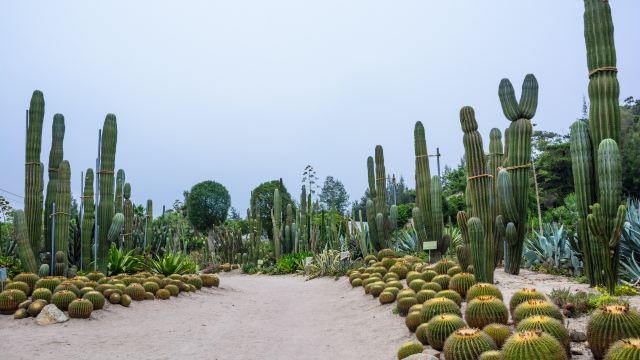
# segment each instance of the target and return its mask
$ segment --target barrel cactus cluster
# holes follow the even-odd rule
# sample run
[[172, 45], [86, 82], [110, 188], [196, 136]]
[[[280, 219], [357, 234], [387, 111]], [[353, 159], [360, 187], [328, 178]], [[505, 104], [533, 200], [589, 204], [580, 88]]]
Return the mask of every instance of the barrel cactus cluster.
[[161, 275], [144, 272], [133, 274], [121, 274], [109, 277], [100, 272], [92, 272], [85, 275], [69, 278], [62, 276], [50, 276], [40, 277], [33, 273], [21, 273], [5, 282], [5, 290], [0, 293], [0, 314], [13, 315], [17, 319], [36, 317], [46, 305], [53, 304], [59, 309], [68, 313], [71, 318], [85, 319], [91, 317], [92, 312], [103, 309], [106, 303], [118, 304], [128, 308], [132, 302], [139, 302], [158, 299], [165, 300], [185, 294], [198, 291], [204, 288], [219, 287], [219, 277], [214, 274], [189, 274], [183, 275], [175, 274], [165, 277]]

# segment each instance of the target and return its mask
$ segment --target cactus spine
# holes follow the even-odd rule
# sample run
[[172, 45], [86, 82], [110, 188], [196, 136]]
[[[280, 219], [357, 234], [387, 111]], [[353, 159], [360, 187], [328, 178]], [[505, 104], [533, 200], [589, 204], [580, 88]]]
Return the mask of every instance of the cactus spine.
[[39, 254], [41, 247], [42, 216], [43, 198], [43, 173], [44, 167], [40, 160], [43, 122], [45, 102], [41, 91], [35, 90], [32, 96], [28, 113], [27, 139], [26, 148], [25, 177], [25, 194], [24, 209], [27, 223], [30, 245], [34, 254]]
[[92, 242], [95, 218], [94, 190], [93, 188], [94, 176], [93, 169], [88, 168], [85, 175], [84, 192], [82, 198], [83, 204], [82, 241], [81, 250], [82, 248], [82, 270], [88, 270], [93, 256], [92, 247]]
[[119, 213], [123, 212], [123, 190], [125, 177], [125, 173], [123, 169], [119, 169], [117, 172], [116, 177], [115, 189], [114, 208], [115, 213]]
[[123, 206], [124, 224], [123, 234], [125, 247], [128, 249], [132, 249], [134, 248], [132, 231], [133, 233], [133, 220], [134, 216], [133, 209], [133, 204], [130, 199], [131, 193], [131, 186], [128, 182], [124, 185], [123, 192], [124, 202]]
[[[532, 127], [531, 120], [536, 113], [538, 98], [538, 82], [533, 74], [527, 74], [523, 82], [520, 100], [516, 101], [515, 93], [511, 82], [507, 79], [503, 79], [500, 83], [498, 92], [504, 115], [511, 121], [508, 131], [507, 146], [508, 152], [504, 159], [504, 169], [500, 170], [499, 177], [505, 177], [508, 181], [498, 181], [497, 187], [500, 194], [500, 205], [503, 211], [503, 218], [506, 223], [507, 253], [508, 258], [505, 264], [505, 271], [516, 276], [519, 272], [522, 256], [523, 246], [527, 231], [527, 211], [531, 158], [531, 145]], [[509, 201], [513, 206], [513, 211], [506, 211], [503, 205]]]
[[55, 201], [56, 205], [55, 218], [55, 249], [56, 254], [61, 252], [65, 255], [63, 261], [55, 261], [67, 264], [67, 254], [69, 247], [69, 230], [71, 215], [71, 202], [70, 169], [69, 162], [65, 160], [60, 163], [58, 171], [58, 186], [56, 192], [56, 197]]
[[28, 232], [25, 214], [23, 210], [16, 210], [13, 216], [15, 237], [17, 244], [17, 253], [24, 269], [29, 272], [38, 272], [38, 267], [35, 256], [29, 242]]
[[493, 236], [495, 220], [492, 209], [490, 198], [493, 185], [493, 178], [488, 174], [481, 135], [479, 133], [474, 111], [472, 107], [464, 106], [460, 112], [461, 127], [464, 133], [463, 140], [465, 151], [465, 165], [468, 178], [467, 185], [467, 192], [471, 205], [471, 219], [467, 222], [472, 253], [474, 273], [479, 282], [493, 283], [494, 261], [495, 257], [494, 252]]
[[106, 272], [107, 268], [107, 257], [110, 245], [108, 239], [109, 230], [114, 213], [114, 173], [117, 138], [117, 121], [115, 115], [109, 113], [105, 119], [102, 132], [101, 153], [100, 168], [98, 172], [100, 189], [100, 201], [98, 207], [98, 223], [99, 227], [97, 236], [98, 256], [98, 267], [102, 272]]
[[[589, 96], [591, 105], [588, 125], [578, 120], [571, 126], [571, 153], [577, 211], [579, 216], [578, 229], [579, 244], [584, 254], [586, 272], [592, 285], [599, 284], [604, 285], [610, 292], [614, 292], [618, 277], [619, 255], [619, 238], [627, 207], [622, 203], [621, 182], [621, 164], [617, 143], [620, 137], [619, 87], [616, 65], [616, 53], [613, 35], [614, 30], [609, 3], [605, 1], [585, 0], [584, 29], [589, 75]], [[588, 214], [591, 206], [592, 213]]]
[[47, 184], [47, 189], [45, 201], [44, 226], [44, 237], [45, 241], [44, 245], [47, 252], [51, 254], [51, 233], [53, 217], [51, 217], [53, 204], [56, 200], [56, 193], [58, 185], [57, 181], [59, 168], [60, 164], [63, 159], [63, 145], [65, 130], [64, 116], [60, 114], [55, 114], [53, 119], [52, 130], [52, 142], [49, 155], [48, 170], [48, 174], [49, 180]]

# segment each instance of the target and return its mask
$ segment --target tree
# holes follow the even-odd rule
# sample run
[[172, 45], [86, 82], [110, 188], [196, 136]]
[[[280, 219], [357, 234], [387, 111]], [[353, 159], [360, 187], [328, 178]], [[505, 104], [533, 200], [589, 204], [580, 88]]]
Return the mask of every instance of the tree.
[[624, 193], [634, 197], [640, 197], [640, 174], [638, 170], [640, 167], [640, 100], [637, 100], [632, 97], [628, 97], [625, 101], [625, 103], [621, 108], [621, 115], [622, 139], [620, 149], [623, 167], [622, 172]]
[[273, 208], [273, 202], [275, 189], [278, 188], [282, 200], [283, 218], [287, 216], [285, 215], [287, 205], [291, 204], [295, 209], [295, 205], [292, 200], [291, 196], [281, 180], [274, 180], [262, 183], [252, 191], [250, 201], [251, 207], [257, 210], [261, 220], [262, 228], [266, 231], [269, 238], [272, 238], [273, 234], [273, 224], [271, 216], [271, 212]]
[[222, 185], [213, 181], [204, 181], [193, 186], [191, 190], [187, 201], [188, 213], [188, 218], [194, 228], [198, 231], [207, 232], [209, 249], [215, 249], [214, 228], [222, 224], [226, 219], [231, 203], [230, 196], [226, 188]]
[[452, 195], [464, 194], [466, 190], [466, 175], [465, 170], [464, 157], [460, 162], [454, 170], [446, 164], [442, 176], [442, 192], [445, 197], [446, 198]]
[[533, 159], [537, 173], [537, 179], [541, 195], [541, 206], [544, 211], [562, 205], [566, 196], [573, 192], [572, 171], [572, 166], [570, 152], [569, 135], [563, 135], [548, 131], [534, 131], [532, 139], [533, 151]]
[[302, 175], [303, 175], [302, 181], [303, 185], [308, 185], [309, 193], [311, 195], [311, 199], [313, 196], [316, 192], [315, 188], [316, 186], [315, 185], [319, 179], [313, 166], [311, 165], [307, 165], [304, 170]]
[[331, 176], [327, 176], [325, 180], [319, 196], [320, 203], [324, 206], [321, 207], [326, 210], [334, 209], [343, 215], [349, 202], [349, 196], [341, 181]]

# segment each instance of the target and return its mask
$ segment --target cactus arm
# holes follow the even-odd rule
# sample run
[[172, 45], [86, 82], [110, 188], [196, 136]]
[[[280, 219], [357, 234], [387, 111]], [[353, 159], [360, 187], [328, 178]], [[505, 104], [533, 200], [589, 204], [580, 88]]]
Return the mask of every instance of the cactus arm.
[[538, 102], [538, 92], [539, 86], [536, 78], [531, 74], [527, 74], [523, 82], [521, 96], [519, 103], [520, 117], [528, 119], [532, 119], [536, 113]]
[[62, 253], [64, 257], [63, 262], [67, 265], [67, 255], [69, 248], [69, 232], [71, 208], [71, 204], [70, 167], [68, 161], [65, 160], [60, 163], [58, 175], [58, 186], [56, 192], [55, 230], [55, 254]]
[[499, 91], [498, 93], [504, 115], [510, 120], [513, 121], [517, 120], [520, 116], [520, 110], [518, 102], [517, 102], [514, 89], [511, 83], [508, 79], [502, 79], [499, 85]]
[[14, 227], [14, 235], [17, 243], [16, 246], [18, 257], [20, 260], [25, 271], [36, 273], [38, 271], [38, 267], [35, 256], [30, 245], [28, 234], [28, 230], [25, 215], [23, 210], [16, 210], [13, 217]]

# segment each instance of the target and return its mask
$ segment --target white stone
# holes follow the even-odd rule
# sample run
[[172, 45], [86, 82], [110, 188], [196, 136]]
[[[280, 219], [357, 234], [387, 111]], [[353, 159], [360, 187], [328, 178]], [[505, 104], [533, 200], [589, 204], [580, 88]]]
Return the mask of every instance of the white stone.
[[49, 304], [44, 307], [40, 313], [36, 318], [36, 323], [40, 325], [46, 325], [65, 322], [69, 320], [68, 316], [64, 314], [64, 312], [59, 309], [53, 304]]

